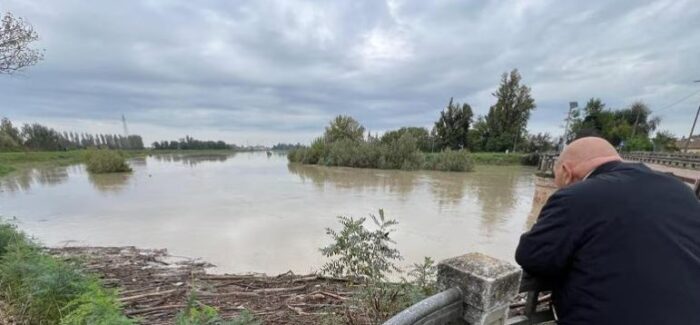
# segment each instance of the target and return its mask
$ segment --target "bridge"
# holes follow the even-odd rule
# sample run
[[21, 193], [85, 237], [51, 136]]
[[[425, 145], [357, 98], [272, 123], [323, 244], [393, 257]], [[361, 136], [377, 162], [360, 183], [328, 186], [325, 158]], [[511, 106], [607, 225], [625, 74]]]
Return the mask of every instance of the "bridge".
[[[501, 325], [554, 324], [555, 316], [550, 303], [551, 286], [522, 272], [520, 268], [509, 263], [478, 253], [470, 253], [465, 255], [448, 259], [438, 264], [438, 287], [441, 291], [437, 294], [427, 298], [392, 317], [383, 325], [436, 325], [440, 324]], [[700, 155], [693, 154], [633, 152], [621, 154], [626, 161], [642, 162], [654, 170], [669, 174], [692, 187], [700, 200]], [[552, 178], [557, 154], [551, 153], [541, 156], [537, 174], [542, 179]]]

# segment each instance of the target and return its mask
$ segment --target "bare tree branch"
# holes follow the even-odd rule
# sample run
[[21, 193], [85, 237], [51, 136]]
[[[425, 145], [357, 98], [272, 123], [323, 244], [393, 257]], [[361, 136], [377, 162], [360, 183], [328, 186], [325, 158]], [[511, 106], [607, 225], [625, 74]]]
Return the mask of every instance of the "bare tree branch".
[[21, 18], [16, 18], [10, 13], [6, 13], [0, 21], [0, 74], [11, 74], [34, 64], [43, 59], [43, 51], [28, 47], [30, 44], [38, 39], [38, 35], [32, 26], [26, 22]]

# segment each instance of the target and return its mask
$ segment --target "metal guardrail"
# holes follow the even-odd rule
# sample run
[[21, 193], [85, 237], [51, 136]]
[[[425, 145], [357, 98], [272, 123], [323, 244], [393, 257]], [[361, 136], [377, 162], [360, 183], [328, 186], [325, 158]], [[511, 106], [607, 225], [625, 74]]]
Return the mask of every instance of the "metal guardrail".
[[681, 168], [694, 169], [700, 170], [700, 155], [695, 154], [681, 153], [646, 152], [631, 152], [621, 154], [624, 159], [644, 162], [649, 163]]

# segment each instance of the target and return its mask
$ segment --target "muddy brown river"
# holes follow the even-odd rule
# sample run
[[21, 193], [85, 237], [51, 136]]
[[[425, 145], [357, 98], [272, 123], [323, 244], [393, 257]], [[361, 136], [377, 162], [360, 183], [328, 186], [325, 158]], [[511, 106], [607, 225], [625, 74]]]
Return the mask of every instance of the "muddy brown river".
[[264, 153], [239, 153], [234, 155], [194, 153], [159, 155], [129, 160], [134, 172], [129, 174], [89, 175], [83, 165], [25, 170], [0, 179], [0, 215], [11, 220], [46, 245], [89, 245], [112, 246], [131, 245], [147, 248], [166, 248], [174, 255], [198, 257], [217, 265], [215, 272], [261, 272], [272, 274], [286, 272], [307, 273], [318, 269], [325, 262], [318, 249], [329, 242], [323, 228], [337, 226], [336, 215], [362, 217], [383, 208], [387, 216], [400, 222], [393, 237], [405, 259], [401, 264], [408, 265], [428, 255], [438, 260], [472, 251], [478, 251], [511, 261], [519, 236], [527, 227], [534, 194], [533, 168], [514, 166], [478, 166], [472, 173], [416, 172], [324, 167], [288, 164], [285, 155], [275, 154], [269, 157]]

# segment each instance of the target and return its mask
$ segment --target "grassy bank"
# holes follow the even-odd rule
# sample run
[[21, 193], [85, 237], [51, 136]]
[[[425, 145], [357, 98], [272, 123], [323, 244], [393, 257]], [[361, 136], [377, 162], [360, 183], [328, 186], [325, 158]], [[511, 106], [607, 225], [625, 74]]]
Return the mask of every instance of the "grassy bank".
[[[72, 150], [70, 151], [38, 151], [16, 152], [0, 152], [0, 177], [8, 174], [16, 170], [41, 166], [64, 166], [86, 162], [87, 157], [86, 153], [90, 150]], [[125, 158], [141, 157], [152, 154], [193, 153], [202, 154], [214, 154], [233, 153], [237, 151], [229, 150], [129, 150], [127, 151], [121, 151]]]
[[528, 155], [521, 153], [511, 153], [507, 154], [505, 153], [483, 152], [478, 152], [472, 153], [470, 155], [476, 165], [517, 165], [526, 164], [524, 160]]
[[474, 165], [531, 165], [537, 161], [537, 157], [529, 154], [515, 153], [508, 154], [504, 153], [472, 153], [465, 150], [448, 150], [440, 152], [428, 153], [419, 151], [413, 142], [400, 140], [396, 143], [386, 144], [378, 142], [374, 143], [348, 141], [344, 140], [332, 143], [325, 143], [316, 140], [311, 146], [294, 149], [288, 152], [288, 160], [295, 163], [364, 168], [415, 170], [431, 170], [464, 172], [473, 170]]
[[69, 324], [73, 325], [86, 324], [135, 324], [123, 314], [117, 298], [115, 292], [104, 289], [97, 278], [82, 271], [79, 263], [61, 260], [48, 255], [36, 244], [12, 225], [4, 223], [0, 225], [0, 298], [6, 302], [6, 312], [24, 324]]

